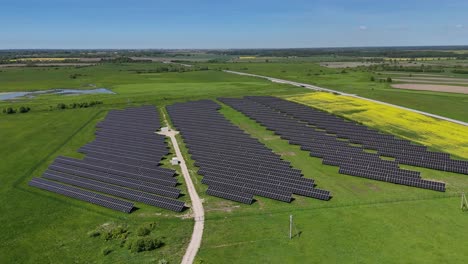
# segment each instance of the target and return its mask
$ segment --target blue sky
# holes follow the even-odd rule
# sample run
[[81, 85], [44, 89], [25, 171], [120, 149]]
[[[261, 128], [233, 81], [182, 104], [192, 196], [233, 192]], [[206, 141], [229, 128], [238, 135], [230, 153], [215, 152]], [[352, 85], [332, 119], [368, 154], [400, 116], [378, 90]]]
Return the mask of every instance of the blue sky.
[[372, 0], [284, 1], [259, 1], [253, 0], [219, 1], [158, 1], [136, 0], [132, 1], [116, 0], [40, 0], [0, 0], [0, 49], [17, 48], [278, 48], [311, 47], [378, 46], [438, 45], [468, 45], [468, 1], [398, 0]]

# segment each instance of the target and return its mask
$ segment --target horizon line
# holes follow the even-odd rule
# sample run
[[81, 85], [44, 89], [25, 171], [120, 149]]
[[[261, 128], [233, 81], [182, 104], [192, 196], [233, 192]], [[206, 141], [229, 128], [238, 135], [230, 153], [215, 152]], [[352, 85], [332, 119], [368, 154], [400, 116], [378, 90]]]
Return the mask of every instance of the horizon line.
[[354, 48], [405, 48], [444, 47], [467, 47], [468, 49], [468, 44], [459, 44], [457, 45], [404, 45], [382, 46], [333, 46], [311, 47], [274, 47], [266, 48], [268, 47], [260, 48], [0, 48], [0, 51], [4, 51], [39, 50], [160, 50], [164, 51], [181, 50], [273, 50], [296, 49], [337, 49], [341, 48], [345, 49]]

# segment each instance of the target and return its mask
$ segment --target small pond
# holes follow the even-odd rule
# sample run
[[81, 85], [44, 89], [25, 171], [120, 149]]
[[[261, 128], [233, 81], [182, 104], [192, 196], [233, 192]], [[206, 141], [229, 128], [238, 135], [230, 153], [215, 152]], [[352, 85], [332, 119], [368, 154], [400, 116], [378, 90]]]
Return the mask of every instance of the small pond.
[[69, 95], [92, 94], [116, 94], [110, 90], [106, 88], [97, 88], [95, 89], [82, 90], [76, 89], [56, 89], [40, 91], [26, 92], [6, 92], [4, 93], [0, 92], [0, 100], [8, 100], [23, 97], [33, 98], [34, 97], [41, 94], [50, 94]]

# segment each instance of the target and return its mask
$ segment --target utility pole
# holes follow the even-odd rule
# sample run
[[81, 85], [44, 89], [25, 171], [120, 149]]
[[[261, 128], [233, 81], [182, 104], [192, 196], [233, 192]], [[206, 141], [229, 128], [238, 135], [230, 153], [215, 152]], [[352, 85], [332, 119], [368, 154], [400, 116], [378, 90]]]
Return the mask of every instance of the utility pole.
[[468, 202], [466, 198], [465, 193], [462, 193], [461, 196], [461, 210], [463, 211], [468, 210]]
[[293, 219], [293, 215], [290, 215], [290, 224], [289, 228], [290, 226], [289, 231], [289, 239], [292, 239], [292, 233]]

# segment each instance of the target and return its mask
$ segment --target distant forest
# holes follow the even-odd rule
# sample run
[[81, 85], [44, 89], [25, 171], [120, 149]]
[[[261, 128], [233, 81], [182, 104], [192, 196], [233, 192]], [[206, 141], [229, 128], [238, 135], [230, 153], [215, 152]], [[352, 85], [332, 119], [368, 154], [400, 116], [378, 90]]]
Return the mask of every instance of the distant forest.
[[468, 54], [462, 54], [455, 52], [459, 50], [468, 50], [468, 46], [426, 46], [422, 47], [368, 47], [346, 48], [308, 48], [286, 49], [244, 49], [222, 50], [209, 51], [214, 54], [235, 55], [246, 55], [266, 57], [285, 57], [292, 56], [303, 57], [325, 55], [347, 56], [358, 57], [387, 57], [391, 58], [406, 57], [410, 58], [429, 57], [453, 57], [463, 59], [468, 58]]
[[338, 48], [300, 48], [278, 49], [214, 49], [210, 50], [190, 49], [179, 50], [163, 49], [105, 49], [83, 50], [78, 49], [70, 50], [55, 49], [7, 50], [0, 50], [0, 61], [22, 58], [32, 58], [36, 57], [41, 58], [101, 58], [134, 57], [179, 57], [190, 56], [197, 53], [204, 54], [239, 56], [244, 55], [248, 56], [271, 57], [295, 57], [326, 56], [374, 57], [382, 57], [395, 58], [402, 57], [409, 58], [432, 57], [452, 57], [458, 59], [468, 59], [468, 54], [456, 52], [462, 50], [468, 50], [468, 46], [424, 46], [414, 47], [360, 47]]

